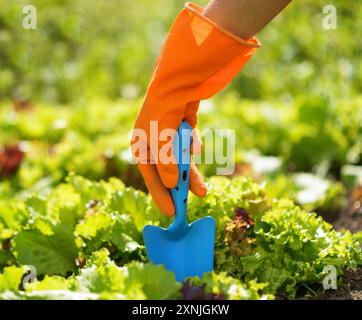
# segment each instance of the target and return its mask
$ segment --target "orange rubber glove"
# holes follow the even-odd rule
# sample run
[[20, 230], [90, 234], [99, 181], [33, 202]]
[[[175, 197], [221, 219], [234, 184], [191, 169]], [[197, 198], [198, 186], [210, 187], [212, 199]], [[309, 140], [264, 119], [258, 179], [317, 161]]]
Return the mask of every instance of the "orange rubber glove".
[[[261, 44], [254, 38], [245, 41], [224, 30], [209, 19], [203, 16], [203, 8], [188, 2], [177, 17], [169, 33], [154, 67], [152, 76], [142, 106], [135, 123], [135, 128], [144, 130], [146, 138], [138, 137], [134, 134], [131, 141], [132, 150], [149, 191], [154, 200], [163, 213], [169, 216], [173, 216], [175, 211], [169, 190], [177, 185], [178, 179], [178, 169], [176, 163], [163, 163], [159, 161], [154, 163], [149, 160], [156, 159], [163, 152], [171, 152], [163, 147], [170, 141], [158, 141], [158, 146], [153, 148], [154, 137], [150, 139], [150, 121], [158, 121], [158, 133], [165, 129], [177, 129], [184, 118], [194, 129], [197, 122], [196, 115], [200, 100], [209, 98], [224, 88], [242, 68]], [[196, 195], [201, 197], [205, 195], [207, 190], [202, 178], [194, 163], [190, 164], [190, 190]], [[194, 136], [194, 143], [198, 138]]]

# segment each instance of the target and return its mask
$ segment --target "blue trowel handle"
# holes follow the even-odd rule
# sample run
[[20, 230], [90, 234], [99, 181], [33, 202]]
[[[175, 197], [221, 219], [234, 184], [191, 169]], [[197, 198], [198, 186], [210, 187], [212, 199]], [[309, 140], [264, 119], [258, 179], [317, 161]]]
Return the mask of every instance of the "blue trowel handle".
[[177, 186], [171, 190], [172, 197], [175, 208], [175, 217], [173, 222], [169, 228], [175, 231], [180, 232], [187, 227], [187, 205], [189, 186], [190, 156], [190, 147], [192, 139], [191, 135], [192, 129], [188, 123], [184, 120], [179, 127], [175, 136], [173, 143], [174, 154], [176, 158], [178, 165], [179, 177]]

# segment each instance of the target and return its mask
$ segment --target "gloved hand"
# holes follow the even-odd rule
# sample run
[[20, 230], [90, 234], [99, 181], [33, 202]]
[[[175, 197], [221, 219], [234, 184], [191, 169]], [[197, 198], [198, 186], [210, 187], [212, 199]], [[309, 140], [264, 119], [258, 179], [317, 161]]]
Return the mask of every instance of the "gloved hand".
[[[177, 130], [183, 118], [195, 129], [197, 122], [197, 112], [200, 100], [209, 98], [225, 87], [248, 61], [260, 45], [255, 38], [244, 41], [218, 26], [214, 22], [203, 16], [203, 8], [188, 2], [177, 17], [169, 33], [154, 67], [152, 76], [140, 111], [136, 120], [131, 144], [133, 153], [148, 189], [154, 200], [163, 213], [169, 216], [173, 216], [175, 211], [169, 190], [177, 185], [178, 179], [178, 170], [176, 160], [166, 164], [155, 160], [153, 164], [151, 159], [157, 159], [166, 154], [172, 154], [167, 146], [172, 144], [159, 138], [150, 137], [151, 121], [157, 121], [158, 132], [167, 129]], [[207, 190], [202, 178], [194, 163], [190, 163], [190, 190], [196, 195], [201, 197], [205, 195]], [[198, 142], [197, 135], [193, 135], [194, 144]], [[153, 147], [154, 140], [158, 140], [158, 146]], [[140, 129], [146, 134], [140, 135]]]

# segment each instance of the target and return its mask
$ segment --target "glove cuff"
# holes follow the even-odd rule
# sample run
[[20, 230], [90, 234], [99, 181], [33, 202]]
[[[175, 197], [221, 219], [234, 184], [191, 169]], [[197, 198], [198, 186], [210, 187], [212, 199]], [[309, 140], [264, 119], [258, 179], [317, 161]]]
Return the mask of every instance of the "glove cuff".
[[186, 2], [184, 6], [185, 8], [191, 16], [194, 15], [198, 17], [209, 24], [216, 29], [221, 33], [234, 40], [244, 46], [249, 47], [257, 48], [261, 47], [261, 43], [254, 37], [251, 38], [247, 40], [245, 40], [235, 35], [229, 31], [223, 28], [213, 21], [203, 15], [204, 8], [194, 3], [190, 2]]

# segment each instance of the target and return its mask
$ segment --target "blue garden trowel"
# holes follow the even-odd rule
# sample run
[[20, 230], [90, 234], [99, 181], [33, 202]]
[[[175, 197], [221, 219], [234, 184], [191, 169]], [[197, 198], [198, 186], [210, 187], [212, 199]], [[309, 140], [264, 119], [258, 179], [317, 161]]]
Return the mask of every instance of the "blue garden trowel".
[[186, 216], [189, 185], [190, 152], [191, 136], [191, 128], [187, 122], [183, 121], [178, 129], [178, 133], [174, 139], [174, 152], [177, 160], [179, 171], [179, 178], [177, 186], [173, 189], [171, 189], [171, 193], [176, 212], [174, 220], [167, 229], [150, 225], [146, 225], [143, 230], [143, 235], [148, 257], [155, 264], [163, 264], [167, 270], [173, 271], [177, 281], [183, 281], [186, 277], [193, 276], [202, 276], [204, 272], [211, 272], [213, 268], [215, 228], [215, 221], [210, 215], [188, 224]]

